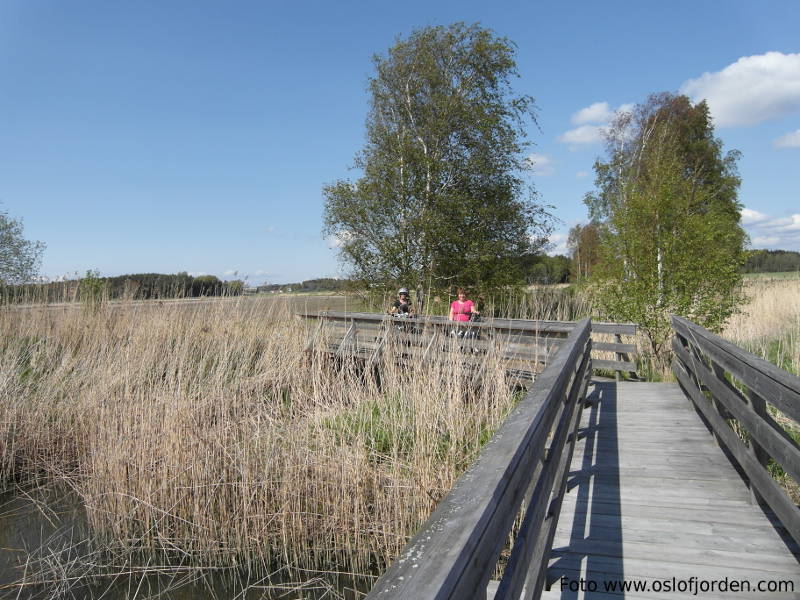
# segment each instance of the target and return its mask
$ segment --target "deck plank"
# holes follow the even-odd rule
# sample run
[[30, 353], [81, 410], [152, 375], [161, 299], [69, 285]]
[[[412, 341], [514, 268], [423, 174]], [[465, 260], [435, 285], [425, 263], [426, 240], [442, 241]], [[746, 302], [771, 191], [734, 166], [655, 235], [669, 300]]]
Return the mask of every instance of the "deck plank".
[[[799, 546], [789, 539], [773, 515], [749, 501], [748, 489], [678, 386], [670, 383], [606, 382], [594, 384], [591, 405], [584, 410], [580, 433], [571, 464], [568, 491], [565, 495], [550, 560], [549, 579], [556, 582], [543, 598], [620, 598], [619, 593], [578, 593], [558, 590], [561, 576], [602, 582], [608, 580], [648, 580], [697, 577], [704, 580], [737, 579], [757, 584], [759, 580], [792, 580], [795, 593], [778, 594], [752, 591], [742, 597], [759, 598], [795, 597], [800, 590]], [[686, 597], [650, 591], [624, 597]], [[707, 598], [727, 597], [723, 594], [702, 594]]]

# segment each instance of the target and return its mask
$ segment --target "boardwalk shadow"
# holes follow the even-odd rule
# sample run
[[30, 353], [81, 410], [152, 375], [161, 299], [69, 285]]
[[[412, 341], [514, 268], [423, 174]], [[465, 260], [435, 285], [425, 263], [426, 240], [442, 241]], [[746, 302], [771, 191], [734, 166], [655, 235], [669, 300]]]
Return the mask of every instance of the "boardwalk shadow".
[[565, 503], [560, 520], [568, 521], [570, 511], [575, 510], [568, 545], [555, 545], [550, 555], [557, 559], [551, 564], [548, 575], [552, 590], [561, 592], [561, 598], [607, 598], [604, 581], [624, 579], [622, 551], [622, 527], [618, 438], [617, 433], [617, 390], [615, 382], [595, 382], [582, 418], [581, 441], [574, 451], [573, 466], [580, 460], [580, 470], [570, 470], [568, 488], [571, 504]]

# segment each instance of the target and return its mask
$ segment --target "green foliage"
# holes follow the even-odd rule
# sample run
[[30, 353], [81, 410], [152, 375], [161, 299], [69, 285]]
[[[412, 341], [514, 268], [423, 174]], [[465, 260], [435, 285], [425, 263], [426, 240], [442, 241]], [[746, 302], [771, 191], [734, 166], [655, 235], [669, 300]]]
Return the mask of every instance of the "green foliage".
[[7, 212], [0, 211], [0, 283], [7, 285], [21, 284], [33, 280], [37, 275], [42, 253], [45, 247], [43, 243], [30, 241], [24, 238], [21, 221], [11, 218]]
[[527, 284], [559, 284], [568, 282], [570, 274], [570, 260], [568, 257], [561, 255], [550, 256], [545, 254], [535, 254], [522, 257], [521, 262], [522, 271]]
[[76, 280], [0, 287], [0, 294], [6, 302], [58, 302], [78, 300], [84, 301], [88, 298], [125, 299], [161, 299], [229, 295], [239, 295], [243, 289], [243, 281], [223, 281], [212, 275], [193, 277], [184, 272], [176, 274], [162, 274], [152, 273], [124, 275], [113, 277], [101, 277], [97, 271], [88, 271], [86, 277]]
[[258, 287], [258, 292], [267, 292], [278, 291], [285, 292], [290, 290], [293, 292], [314, 292], [329, 291], [331, 292], [347, 290], [353, 287], [353, 282], [347, 279], [321, 278], [315, 278], [317, 279], [305, 280], [301, 282], [281, 284], [271, 284], [263, 285]]
[[579, 283], [591, 278], [597, 265], [600, 261], [601, 243], [603, 229], [601, 225], [595, 222], [591, 222], [585, 225], [578, 224], [570, 229], [567, 242], [571, 255], [571, 276], [573, 281]]
[[713, 128], [705, 102], [693, 106], [685, 96], [653, 95], [632, 113], [619, 117], [607, 135], [608, 158], [595, 163], [597, 191], [586, 198], [592, 218], [603, 222], [602, 253], [595, 277], [598, 301], [609, 318], [637, 322], [649, 340], [651, 353], [659, 364], [668, 359], [671, 334], [669, 315], [673, 313], [687, 317], [711, 330], [719, 330], [741, 301], [739, 290], [743, 248], [746, 236], [739, 223], [741, 206], [736, 199], [740, 181], [736, 171], [737, 151], [722, 155], [721, 142], [713, 136]]
[[513, 94], [510, 82], [517, 74], [512, 42], [476, 25], [458, 24], [447, 27], [427, 27], [413, 32], [407, 39], [399, 39], [386, 55], [374, 57], [375, 73], [368, 84], [372, 102], [367, 120], [366, 145], [354, 164], [364, 175], [356, 181], [338, 181], [323, 188], [326, 200], [324, 233], [339, 246], [341, 260], [349, 266], [355, 279], [391, 288], [398, 284], [441, 290], [455, 284], [480, 289], [523, 283], [524, 277], [519, 259], [541, 248], [550, 230], [547, 213], [534, 200], [533, 191], [525, 186], [519, 175], [528, 167], [523, 158], [525, 122], [535, 120], [533, 98]]
[[79, 288], [80, 300], [88, 310], [95, 311], [99, 309], [107, 297], [108, 285], [105, 279], [100, 277], [99, 271], [95, 270], [87, 270], [86, 274], [80, 281]]
[[336, 415], [325, 420], [325, 426], [334, 432], [339, 443], [345, 445], [351, 445], [361, 439], [372, 457], [377, 459], [397, 453], [408, 454], [414, 446], [414, 418], [409, 405], [403, 402], [397, 397], [387, 397], [380, 401], [374, 400], [360, 404], [350, 410]]

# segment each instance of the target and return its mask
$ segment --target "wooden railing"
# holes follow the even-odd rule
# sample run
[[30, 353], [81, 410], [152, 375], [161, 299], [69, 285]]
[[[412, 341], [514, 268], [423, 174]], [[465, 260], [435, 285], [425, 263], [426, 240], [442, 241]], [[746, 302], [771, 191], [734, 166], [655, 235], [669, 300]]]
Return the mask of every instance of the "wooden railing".
[[[674, 353], [673, 370], [683, 390], [704, 417], [721, 446], [727, 449], [748, 479], [753, 499], [763, 500], [772, 510], [793, 539], [800, 543], [800, 510], [770, 475], [766, 467], [771, 457], [782, 469], [800, 484], [800, 447], [773, 418], [767, 410], [767, 402], [796, 422], [800, 422], [800, 379], [749, 353], [686, 319], [673, 316], [672, 323], [676, 333], [673, 343]], [[733, 422], [745, 436], [738, 435], [731, 426]]]
[[547, 562], [567, 482], [567, 476], [591, 370], [591, 323], [587, 318], [570, 327], [566, 339], [523, 399], [510, 414], [479, 456], [404, 549], [400, 556], [377, 582], [367, 597], [374, 600], [445, 599], [485, 598], [487, 587], [517, 517], [523, 517], [495, 597], [499, 599], [520, 598], [524, 587], [526, 597], [538, 598], [545, 583]]
[[[466, 345], [475, 350], [485, 351], [491, 349], [498, 350], [506, 360], [544, 364], [575, 327], [576, 322], [495, 318], [477, 322], [458, 323], [439, 316], [423, 316], [407, 319], [372, 313], [326, 311], [318, 313], [301, 313], [300, 317], [323, 320], [335, 330], [334, 341], [335, 351], [360, 354], [370, 358], [383, 347], [380, 334], [392, 325], [406, 332], [407, 354], [423, 356], [434, 338], [444, 339], [454, 331], [461, 331]], [[593, 369], [600, 370], [635, 373], [636, 365], [633, 357], [637, 351], [635, 343], [623, 343], [622, 336], [634, 336], [638, 330], [636, 324], [592, 322], [591, 333], [613, 335], [615, 341], [593, 341], [593, 349], [599, 352], [614, 353], [614, 359], [593, 357]]]

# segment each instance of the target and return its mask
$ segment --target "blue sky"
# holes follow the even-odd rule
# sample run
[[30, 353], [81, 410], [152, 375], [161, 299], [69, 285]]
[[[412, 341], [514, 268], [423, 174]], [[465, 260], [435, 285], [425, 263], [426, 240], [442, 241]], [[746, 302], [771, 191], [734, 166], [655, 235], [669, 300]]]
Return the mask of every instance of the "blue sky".
[[707, 97], [724, 147], [741, 149], [743, 219], [755, 246], [800, 250], [800, 2], [520, 2], [180, 2], [54, 2], [5, 0], [0, 6], [0, 201], [10, 214], [24, 220], [26, 236], [47, 243], [41, 271], [51, 278], [95, 268], [108, 275], [136, 272], [188, 272], [245, 277], [252, 283], [292, 281], [341, 273], [335, 252], [321, 236], [323, 184], [358, 175], [349, 168], [363, 143], [371, 58], [418, 26], [477, 21], [518, 44], [519, 91], [537, 99], [541, 131], [530, 130], [535, 162], [534, 185], [560, 221], [553, 239], [554, 250], [561, 249], [567, 229], [587, 216], [581, 199], [592, 187], [591, 163], [602, 151], [598, 134], [615, 109], [659, 91], [684, 91], [697, 100]]

